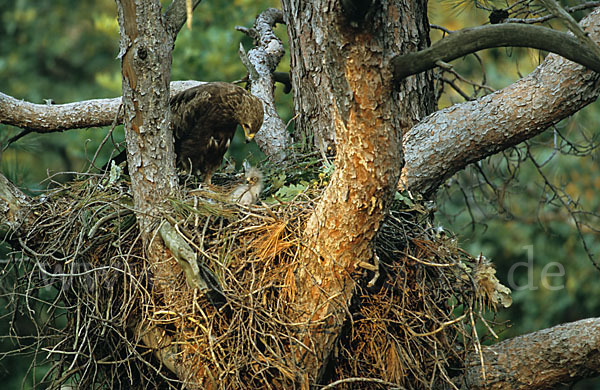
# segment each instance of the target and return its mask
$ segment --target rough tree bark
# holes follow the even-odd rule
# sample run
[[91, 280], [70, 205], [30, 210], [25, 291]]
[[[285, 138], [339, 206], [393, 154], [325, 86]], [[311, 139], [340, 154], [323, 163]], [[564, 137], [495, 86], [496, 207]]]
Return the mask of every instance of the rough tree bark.
[[354, 282], [351, 276], [362, 263], [367, 264], [372, 258], [371, 242], [385, 214], [403, 163], [401, 149], [402, 133], [433, 109], [432, 79], [426, 75], [413, 78], [395, 89], [389, 64], [389, 54], [424, 48], [429, 44], [425, 3], [420, 1], [383, 1], [359, 24], [352, 22], [343, 12], [340, 2], [284, 0], [283, 4], [291, 47], [295, 109], [298, 115], [297, 127], [304, 132], [314, 131], [322, 147], [332, 142], [330, 135], [335, 133], [337, 140], [336, 169], [320, 203], [307, 223], [305, 234], [307, 247], [297, 273], [298, 291], [295, 295], [299, 321], [305, 323], [300, 336], [303, 343], [296, 351], [297, 364], [305, 369], [305, 384], [320, 380], [333, 345], [345, 320], [347, 304], [353, 292]]
[[[318, 143], [324, 147], [333, 146], [336, 133], [338, 142], [337, 169], [323, 198], [307, 226], [306, 235], [315, 251], [306, 251], [298, 272], [299, 288], [295, 308], [304, 324], [303, 340], [308, 349], [297, 348], [298, 363], [306, 369], [305, 383], [313, 383], [322, 373], [322, 368], [346, 315], [343, 308], [352, 294], [353, 281], [350, 275], [360, 264], [371, 261], [370, 243], [385, 212], [387, 202], [400, 173], [402, 133], [407, 132], [404, 144], [407, 162], [405, 177], [410, 187], [429, 194], [449, 175], [465, 165], [544, 130], [546, 126], [583, 107], [598, 96], [598, 76], [564, 60], [552, 57], [529, 78], [489, 97], [441, 111], [412, 127], [434, 109], [430, 76], [426, 74], [409, 78], [394, 90], [389, 58], [399, 53], [416, 51], [428, 45], [425, 1], [381, 1], [361, 19], [346, 17], [337, 1], [304, 2], [297, 0], [283, 0], [292, 49], [293, 78], [296, 110], [300, 115], [297, 125], [304, 133], [316, 128]], [[161, 144], [170, 142], [170, 136], [164, 133], [166, 116], [138, 113], [142, 105], [148, 104], [149, 113], [158, 112], [167, 99], [152, 88], [143, 91], [140, 86], [148, 80], [135, 77], [135, 69], [159, 54], [142, 50], [148, 42], [130, 37], [124, 46], [124, 83], [141, 93], [126, 95], [126, 117], [132, 120], [131, 135], [140, 145], [139, 153], [148, 155], [142, 159], [133, 157], [129, 164], [144, 173], [138, 176], [142, 184], [154, 190], [155, 166], [163, 164], [172, 152]], [[4, 179], [0, 183], [4, 227], [13, 230], [10, 224], [26, 222], [19, 209], [27, 206], [27, 200]], [[477, 138], [476, 126], [491, 126], [495, 134]], [[2, 107], [9, 100], [0, 96], [0, 119], [4, 122], [12, 113]], [[492, 126], [478, 111], [489, 107], [496, 126]], [[160, 181], [166, 191], [174, 186], [166, 174]], [[159, 32], [159, 46], [170, 40], [168, 33]], [[142, 7], [141, 2], [122, 0], [122, 6]], [[105, 124], [112, 122], [117, 108], [111, 102], [112, 112]], [[132, 9], [122, 9], [122, 23], [131, 13]], [[158, 85], [168, 90], [168, 82], [159, 77]], [[600, 26], [596, 11], [588, 20]], [[40, 105], [37, 109], [48, 112], [57, 108]], [[587, 326], [597, 334], [597, 320]], [[157, 137], [146, 143], [146, 132]], [[87, 126], [97, 125], [96, 119], [90, 118]], [[590, 353], [597, 353], [598, 347], [593, 345]], [[498, 353], [508, 344], [499, 344]], [[152, 119], [154, 124], [150, 130], [146, 128]], [[502, 100], [502, 105], [494, 105], [495, 100]], [[147, 15], [155, 17], [156, 8]], [[437, 152], [446, 157], [435, 158]], [[466, 127], [472, 131], [459, 132]], [[156, 7], [156, 3], [143, 6]]]
[[[137, 221], [146, 252], [146, 259], [153, 282], [153, 292], [166, 302], [173, 302], [178, 289], [173, 287], [178, 285], [180, 269], [173, 255], [160, 239], [153, 239], [153, 234], [159, 226], [160, 214], [168, 209], [165, 205], [168, 198], [177, 188], [173, 136], [170, 129], [169, 88], [171, 65], [171, 55], [176, 34], [183, 24], [183, 12], [176, 9], [185, 6], [185, 1], [174, 1], [166, 14], [161, 15], [162, 7], [159, 0], [117, 0], [121, 37], [120, 56], [122, 63], [123, 97], [125, 136], [127, 143], [128, 167]], [[139, 319], [134, 331], [137, 338], [153, 349], [157, 358], [180, 378], [185, 378], [192, 362], [179, 361], [175, 353], [176, 347], [164, 331], [145, 319]], [[151, 319], [154, 314], [150, 308], [145, 315]]]
[[475, 356], [466, 364], [465, 383], [472, 389], [499, 390], [503, 389], [526, 390], [552, 388], [561, 383], [567, 384], [579, 379], [597, 375], [600, 364], [600, 318], [590, 318], [571, 323], [560, 325], [507, 340], [492, 346], [483, 346], [483, 370], [479, 358]]
[[[454, 105], [428, 116], [407, 131], [402, 142], [406, 163], [402, 172], [401, 184], [412, 191], [430, 195], [437, 189], [442, 182], [467, 165], [545, 131], [551, 125], [571, 115], [596, 100], [600, 94], [600, 78], [597, 73], [557, 55], [549, 55], [539, 67], [526, 77], [494, 93], [474, 101]], [[121, 98], [101, 99], [58, 105], [33, 104], [0, 93], [0, 123], [8, 124], [38, 132], [49, 132], [88, 127], [110, 125], [116, 116]], [[596, 10], [582, 20], [581, 24], [595, 41], [600, 41], [600, 10]], [[314, 94], [297, 93], [295, 109], [310, 108], [304, 101], [315, 100]], [[197, 81], [171, 82], [171, 95], [184, 89], [197, 85]], [[299, 119], [299, 125], [304, 124], [309, 131], [311, 120], [310, 112]], [[302, 85], [305, 90], [314, 90], [316, 86]], [[315, 60], [307, 56], [304, 66]], [[323, 110], [317, 106], [311, 109], [316, 113]], [[323, 131], [333, 133], [333, 126]]]
[[259, 147], [274, 161], [283, 161], [286, 157], [289, 148], [291, 144], [291, 138], [282, 119], [278, 115], [274, 102], [274, 95], [275, 85], [274, 72], [285, 52], [282, 41], [273, 33], [273, 27], [278, 23], [283, 23], [283, 13], [277, 9], [271, 8], [264, 11], [257, 17], [253, 28], [235, 27], [240, 31], [253, 38], [255, 47], [246, 54], [240, 43], [240, 55], [244, 64], [248, 70], [250, 83], [250, 90], [252, 94], [262, 99], [265, 110], [265, 116], [260, 132], [256, 135], [255, 139]]
[[168, 108], [171, 61], [173, 38], [166, 29], [166, 21], [163, 20], [162, 7], [159, 1], [119, 0], [118, 5], [121, 40], [119, 56], [122, 62], [123, 103], [125, 122], [125, 136], [127, 144], [128, 167], [131, 178], [135, 206], [142, 235], [146, 240], [152, 231], [157, 208], [176, 187], [175, 159], [173, 137], [169, 129], [170, 112]]
[[[424, 119], [406, 133], [403, 145], [406, 161], [401, 180], [401, 186], [431, 196], [440, 184], [467, 165], [519, 143], [544, 131], [550, 126], [571, 115], [597, 99], [600, 93], [600, 74], [552, 53], [529, 75], [505, 88], [476, 100], [455, 105], [439, 111]], [[596, 42], [600, 42], [600, 9], [596, 9], [580, 23]]]

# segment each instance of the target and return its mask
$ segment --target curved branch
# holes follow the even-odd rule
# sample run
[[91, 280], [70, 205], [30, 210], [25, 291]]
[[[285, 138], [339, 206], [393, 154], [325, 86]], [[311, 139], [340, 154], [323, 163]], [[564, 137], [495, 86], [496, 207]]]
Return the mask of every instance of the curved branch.
[[[106, 126], [112, 125], [121, 103], [121, 97], [104, 99], [97, 99], [58, 105], [36, 104], [20, 100], [0, 92], [0, 124], [6, 124], [30, 130], [39, 133], [59, 132], [70, 129]], [[203, 83], [196, 81], [178, 81], [171, 82], [170, 91], [171, 96], [181, 91]], [[118, 118], [118, 123], [122, 124], [122, 111]]]
[[[187, 19], [186, 0], [173, 0], [167, 9], [164, 15], [166, 19], [167, 23], [167, 29], [171, 35], [174, 40]], [[196, 7], [203, 0], [193, 0], [192, 5], [192, 9], [195, 9]]]
[[570, 383], [583, 378], [600, 375], [600, 318], [591, 318], [560, 325], [507, 340], [491, 346], [484, 346], [482, 351], [484, 364], [482, 369], [478, 353], [468, 360], [464, 379], [468, 388], [493, 390], [498, 389], [548, 389], [560, 384]]
[[255, 139], [261, 150], [277, 162], [285, 159], [287, 150], [291, 144], [291, 139], [286, 129], [286, 125], [277, 113], [274, 102], [274, 86], [275, 82], [274, 73], [276, 68], [284, 54], [284, 48], [282, 42], [273, 32], [273, 27], [278, 23], [284, 23], [282, 11], [274, 8], [269, 8], [261, 13], [257, 18], [253, 28], [236, 27], [237, 30], [242, 32], [253, 38], [256, 47], [250, 50], [246, 56], [241, 45], [240, 46], [242, 60], [249, 71], [251, 93], [263, 100], [265, 111], [265, 118], [261, 129]]
[[[429, 196], [448, 178], [468, 164], [482, 159], [541, 133], [550, 126], [571, 115], [597, 99], [600, 94], [600, 75], [557, 55], [549, 55], [541, 65], [529, 75], [503, 89], [474, 101], [458, 104], [436, 112], [424, 119], [405, 134], [403, 146], [406, 164], [402, 173], [401, 186]], [[581, 22], [594, 41], [600, 41], [600, 10], [596, 10]]]
[[406, 77], [435, 67], [438, 61], [446, 62], [483, 49], [508, 46], [519, 47], [528, 47], [555, 53], [595, 71], [600, 73], [600, 59], [594, 56], [593, 52], [590, 48], [568, 33], [561, 32], [545, 27], [521, 24], [511, 24], [507, 23], [483, 26], [465, 29], [454, 33], [440, 40], [427, 49], [412, 53], [396, 56], [391, 61], [395, 81], [400, 81]]

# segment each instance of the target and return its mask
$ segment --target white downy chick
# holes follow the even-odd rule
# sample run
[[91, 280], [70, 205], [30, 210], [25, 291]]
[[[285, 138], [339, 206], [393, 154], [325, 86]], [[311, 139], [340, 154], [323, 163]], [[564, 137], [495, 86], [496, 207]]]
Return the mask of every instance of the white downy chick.
[[245, 178], [245, 182], [235, 187], [229, 196], [229, 200], [247, 206], [254, 204], [258, 201], [261, 192], [263, 188], [263, 175], [257, 168], [251, 167], [246, 171]]

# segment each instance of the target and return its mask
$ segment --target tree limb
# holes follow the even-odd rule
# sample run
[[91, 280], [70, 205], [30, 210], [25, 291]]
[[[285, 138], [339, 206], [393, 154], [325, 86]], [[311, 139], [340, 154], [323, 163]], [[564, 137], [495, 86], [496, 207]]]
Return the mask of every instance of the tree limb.
[[107, 99], [96, 99], [73, 103], [52, 105], [31, 103], [16, 99], [0, 92], [0, 123], [11, 125], [22, 128], [27, 128], [40, 133], [63, 131], [68, 129], [110, 125], [114, 119], [121, 102], [121, 98]]
[[[167, 25], [167, 30], [171, 35], [174, 40], [182, 27], [185, 23], [187, 19], [186, 0], [173, 0], [167, 9], [164, 15], [166, 19]], [[193, 0], [192, 4], [192, 8], [195, 9], [196, 7], [203, 0]]]
[[448, 62], [474, 52], [488, 48], [512, 46], [517, 47], [530, 47], [555, 53], [600, 73], [600, 60], [589, 47], [570, 34], [539, 26], [505, 23], [465, 29], [456, 32], [438, 41], [429, 48], [413, 53], [395, 56], [391, 61], [395, 81], [399, 81], [411, 75], [433, 68], [438, 61]]
[[482, 351], [484, 363], [483, 371], [480, 362], [479, 355], [474, 355], [466, 362], [465, 383], [469, 389], [484, 389], [488, 390], [503, 389], [545, 389], [552, 388], [558, 384], [570, 383], [583, 378], [597, 376], [600, 370], [600, 318], [591, 318], [560, 325], [507, 340], [491, 346], [484, 346]]
[[[600, 94], [600, 75], [557, 55], [549, 55], [542, 64], [529, 75], [503, 89], [473, 101], [458, 104], [436, 112], [424, 119], [405, 134], [403, 145], [406, 163], [401, 178], [400, 186], [429, 196], [448, 178], [468, 164], [482, 159], [541, 133], [550, 126], [571, 115], [597, 99]], [[600, 39], [600, 10], [596, 10], [582, 21], [582, 25], [596, 42]]]
[[578, 40], [589, 49], [596, 58], [600, 58], [600, 47], [589, 37], [585, 33], [581, 27], [571, 15], [554, 0], [539, 0], [545, 7], [548, 10], [557, 18], [562, 21]]
[[256, 19], [253, 28], [235, 27], [240, 31], [253, 38], [256, 47], [249, 50], [246, 56], [240, 43], [242, 61], [249, 71], [250, 87], [252, 94], [258, 97], [264, 102], [265, 116], [260, 132], [256, 135], [255, 139], [260, 148], [270, 157], [276, 161], [281, 161], [286, 157], [286, 153], [291, 143], [291, 139], [286, 129], [286, 125], [277, 113], [274, 102], [274, 86], [275, 82], [274, 73], [276, 68], [284, 54], [284, 48], [282, 42], [273, 32], [273, 27], [278, 23], [284, 23], [283, 14], [279, 9], [269, 8], [261, 13]]
[[[121, 97], [105, 99], [96, 99], [65, 104], [50, 105], [46, 104], [37, 104], [20, 100], [0, 92], [0, 123], [28, 129], [38, 133], [46, 133], [57, 132], [72, 129], [105, 126], [112, 125], [121, 103]], [[197, 81], [171, 81], [170, 92], [171, 96], [179, 92], [202, 83]], [[118, 120], [119, 125], [123, 122], [123, 116], [121, 111]]]

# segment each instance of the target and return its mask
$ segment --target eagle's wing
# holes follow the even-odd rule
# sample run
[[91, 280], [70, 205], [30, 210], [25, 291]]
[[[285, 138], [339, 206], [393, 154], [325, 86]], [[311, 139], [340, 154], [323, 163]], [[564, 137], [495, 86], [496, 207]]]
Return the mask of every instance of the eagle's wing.
[[223, 156], [228, 148], [238, 123], [240, 101], [245, 98], [246, 91], [232, 84], [220, 82], [213, 82], [200, 85], [181, 92], [171, 99], [171, 123], [175, 138], [175, 149], [180, 163], [187, 169], [191, 167], [195, 171], [206, 175], [205, 180], [210, 183], [210, 174], [220, 166]]
[[171, 107], [173, 128], [176, 137], [182, 135], [186, 132], [199, 126], [206, 127], [228, 127], [237, 126], [239, 114], [237, 111], [239, 110], [246, 97], [247, 92], [242, 88], [232, 84], [223, 82], [211, 82], [194, 87], [181, 92], [172, 97], [170, 103]]

